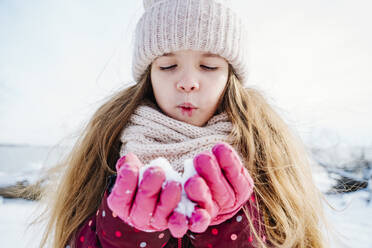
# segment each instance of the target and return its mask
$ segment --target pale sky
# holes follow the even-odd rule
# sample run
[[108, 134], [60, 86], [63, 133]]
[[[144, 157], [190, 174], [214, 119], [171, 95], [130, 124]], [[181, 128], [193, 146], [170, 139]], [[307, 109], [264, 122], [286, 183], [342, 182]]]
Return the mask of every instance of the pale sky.
[[[105, 1], [41, 0], [30, 1], [22, 0], [1, 0], [0, 8], [0, 143], [54, 145], [77, 134], [80, 128], [109, 94], [131, 82], [132, 36], [136, 22], [143, 12], [142, 1], [116, 0]], [[372, 145], [372, 128], [370, 123], [372, 114], [372, 46], [372, 33], [370, 29], [372, 3], [366, 0], [292, 1], [269, 1], [233, 0], [235, 9], [246, 16], [249, 30], [250, 72], [249, 81], [253, 87], [260, 89], [290, 125], [300, 132], [305, 139], [330, 135], [334, 139], [358, 145]]]

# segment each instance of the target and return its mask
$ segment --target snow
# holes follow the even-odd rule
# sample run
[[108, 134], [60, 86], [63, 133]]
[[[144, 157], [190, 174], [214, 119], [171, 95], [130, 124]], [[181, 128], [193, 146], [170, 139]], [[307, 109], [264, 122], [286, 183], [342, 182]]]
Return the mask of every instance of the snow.
[[364, 190], [362, 190], [357, 192], [339, 195], [331, 195], [327, 196], [328, 202], [337, 210], [335, 211], [328, 207], [325, 208], [329, 220], [338, 234], [338, 240], [334, 240], [335, 245], [332, 247], [368, 248], [372, 248], [372, 241], [371, 237], [372, 233], [372, 203], [367, 204], [366, 201], [370, 193]]
[[186, 216], [191, 217], [192, 214], [194, 210], [196, 204], [194, 203], [188, 198], [184, 189], [184, 185], [189, 178], [197, 174], [194, 167], [192, 159], [189, 159], [185, 161], [184, 166], [184, 172], [182, 176], [182, 178], [180, 182], [182, 183], [182, 191], [181, 200], [179, 204], [177, 206], [175, 210], [186, 215]]
[[[337, 210], [333, 210], [326, 205], [324, 207], [328, 218], [335, 231], [336, 236], [332, 237], [332, 243], [331, 248], [372, 248], [372, 241], [371, 237], [372, 231], [372, 201], [367, 205], [367, 199], [371, 197], [369, 189], [365, 189], [352, 193], [342, 194], [326, 195], [327, 201]], [[42, 226], [36, 225], [26, 229], [28, 224], [36, 217], [37, 210], [41, 209], [39, 204], [35, 202], [17, 199], [2, 199], [0, 196], [0, 233], [1, 247], [12, 248], [36, 248], [41, 238], [42, 231]], [[30, 155], [34, 154], [33, 149], [29, 148], [13, 148], [19, 150], [19, 154], [14, 153], [14, 163], [8, 157], [2, 156], [2, 152], [7, 153], [9, 156], [9, 150], [2, 150], [0, 149], [0, 185], [7, 185], [31, 175], [38, 175], [37, 171], [42, 166], [36, 162], [40, 159], [30, 159]], [[166, 172], [167, 180], [175, 180], [184, 183], [189, 177], [195, 174], [192, 164], [192, 160], [185, 160], [185, 171], [183, 175], [179, 174], [172, 169], [170, 165], [165, 162], [153, 161], [147, 166], [154, 165], [161, 166]], [[314, 166], [312, 170], [316, 184], [322, 192], [326, 192], [334, 182], [328, 175], [324, 168]], [[184, 202], [186, 198], [182, 198], [180, 208], [184, 207], [183, 211], [187, 215], [192, 208], [188, 209], [184, 206], [189, 206]], [[18, 163], [22, 163], [22, 167], [19, 166]]]
[[166, 177], [166, 181], [170, 180], [179, 181], [180, 181], [182, 176], [176, 171], [174, 170], [167, 159], [160, 157], [158, 158], [153, 160], [148, 164], [147, 164], [140, 168], [139, 175], [139, 179], [138, 184], [139, 186], [141, 182], [143, 177], [144, 172], [149, 168], [154, 167], [159, 167], [163, 169], [165, 173]]
[[40, 146], [34, 146], [22, 145], [8, 146], [0, 144], [0, 187], [4, 187], [15, 184], [17, 182], [26, 180], [30, 183], [36, 182], [40, 177], [42, 172], [47, 168], [62, 160], [69, 150], [67, 147], [55, 146], [56, 147]]
[[312, 179], [314, 180], [317, 187], [321, 192], [326, 192], [329, 188], [330, 190], [331, 186], [336, 184], [336, 180], [334, 178], [330, 178], [325, 168], [318, 166], [315, 164], [313, 164], [312, 167], [312, 174], [315, 175], [317, 175]]
[[141, 182], [143, 177], [144, 172], [149, 168], [154, 167], [159, 167], [163, 169], [165, 173], [166, 178], [163, 184], [163, 188], [168, 181], [173, 181], [180, 182], [182, 186], [182, 190], [181, 201], [177, 206], [175, 210], [176, 211], [189, 217], [191, 217], [194, 210], [195, 204], [188, 198], [184, 189], [184, 185], [188, 179], [197, 174], [193, 165], [192, 159], [186, 159], [184, 162], [184, 172], [182, 175], [175, 170], [171, 165], [168, 160], [162, 157], [153, 160], [148, 164], [140, 168], [139, 175], [139, 179], [138, 186]]
[[0, 233], [1, 247], [12, 248], [36, 248], [41, 239], [41, 234], [39, 226], [31, 226], [28, 230], [27, 227], [32, 220], [35, 216], [35, 212], [38, 208], [39, 204], [29, 201], [17, 199], [8, 200], [0, 198]]
[[18, 182], [25, 180], [29, 182], [30, 183], [35, 183], [39, 178], [39, 171], [33, 171], [17, 173], [12, 174], [11, 176], [7, 173], [1, 172], [0, 170], [0, 187], [4, 187], [12, 185], [14, 185]]
[[[326, 196], [329, 203], [338, 210], [333, 212], [329, 207], [325, 207], [328, 218], [338, 234], [338, 240], [333, 240], [332, 248], [372, 248], [372, 242], [371, 236], [372, 232], [372, 204], [367, 205], [365, 200], [368, 196], [368, 191], [359, 191], [354, 193]], [[37, 203], [24, 200], [10, 200], [4, 199], [2, 203], [0, 202], [0, 239], [2, 243], [1, 247], [13, 248], [36, 248], [41, 237], [40, 229], [36, 226], [26, 230], [26, 225], [31, 221], [34, 216], [34, 212], [38, 205]]]

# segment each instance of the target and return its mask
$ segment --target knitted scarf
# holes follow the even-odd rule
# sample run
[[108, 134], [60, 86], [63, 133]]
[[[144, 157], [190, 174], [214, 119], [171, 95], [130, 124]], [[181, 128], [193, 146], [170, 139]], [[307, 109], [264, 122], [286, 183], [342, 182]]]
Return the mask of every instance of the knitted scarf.
[[231, 144], [229, 136], [232, 129], [232, 124], [229, 120], [227, 114], [223, 112], [215, 115], [202, 127], [195, 126], [172, 118], [166, 115], [152, 102], [147, 101], [137, 107], [134, 113], [132, 114], [128, 123], [122, 131], [120, 139], [122, 143], [119, 156], [123, 156], [129, 152], [136, 154], [143, 164], [147, 164], [152, 160], [159, 157], [165, 157], [176, 171], [183, 173], [183, 164], [184, 160], [191, 158], [203, 151], [209, 150], [218, 142], [222, 141]]

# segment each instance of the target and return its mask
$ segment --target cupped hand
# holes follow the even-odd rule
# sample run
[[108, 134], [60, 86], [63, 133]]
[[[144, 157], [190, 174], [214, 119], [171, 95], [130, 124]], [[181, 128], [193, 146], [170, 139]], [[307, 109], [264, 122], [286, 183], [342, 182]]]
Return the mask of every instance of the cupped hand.
[[182, 186], [179, 182], [171, 181], [165, 182], [166, 177], [164, 171], [159, 167], [154, 166], [146, 169], [143, 174], [142, 181], [138, 184], [139, 179], [140, 169], [143, 165], [134, 153], [129, 153], [119, 159], [116, 165], [117, 176], [115, 183], [107, 201], [109, 208], [119, 216], [122, 220], [140, 230], [149, 232], [154, 231], [161, 231], [168, 228], [168, 218], [176, 219], [179, 217], [173, 211], [181, 199]]
[[207, 151], [199, 153], [193, 160], [194, 166], [198, 174], [192, 177], [185, 183], [184, 188], [189, 199], [197, 203], [195, 210], [189, 220], [188, 226], [191, 231], [200, 233], [205, 231], [209, 225], [217, 225], [234, 216], [248, 200], [253, 191], [253, 180], [248, 171], [243, 165], [239, 156], [232, 146], [226, 143], [218, 143], [212, 148], [212, 152]]
[[168, 228], [173, 236], [178, 238], [183, 236], [188, 230], [199, 233], [203, 232], [211, 225], [217, 225], [234, 216], [241, 208], [249, 198], [253, 191], [253, 181], [248, 171], [243, 165], [239, 156], [232, 146], [226, 143], [218, 143], [212, 148], [212, 152], [206, 151], [200, 153], [192, 159], [196, 174], [188, 179], [184, 185], [184, 191], [188, 199], [197, 204], [191, 214], [186, 216], [185, 211], [179, 211], [178, 204], [185, 204], [181, 202], [182, 186], [180, 182], [166, 180], [165, 172], [159, 167], [154, 166], [146, 169], [138, 187], [139, 172], [143, 165], [135, 154], [130, 153], [118, 160], [116, 165], [117, 175], [116, 181], [108, 199], [108, 206], [124, 221], [140, 230], [147, 231], [161, 231]]

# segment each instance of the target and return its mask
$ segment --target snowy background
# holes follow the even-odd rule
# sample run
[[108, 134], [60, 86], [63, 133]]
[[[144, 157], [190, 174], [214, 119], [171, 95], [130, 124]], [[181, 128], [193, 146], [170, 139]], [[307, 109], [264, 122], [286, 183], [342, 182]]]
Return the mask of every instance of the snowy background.
[[[324, 192], [329, 202], [336, 211], [326, 205], [324, 206], [328, 217], [337, 235], [337, 239], [333, 238], [332, 244], [334, 248], [372, 248], [372, 242], [370, 236], [372, 232], [372, 224], [370, 220], [372, 219], [372, 188], [366, 188], [350, 193], [345, 193], [333, 194], [329, 193], [330, 189], [337, 184], [337, 180], [340, 176], [334, 173], [329, 173], [321, 166], [313, 166], [313, 172], [315, 180], [320, 190]], [[63, 157], [68, 148], [41, 146], [0, 146], [0, 162], [1, 166], [0, 175], [0, 188], [14, 184], [25, 179], [30, 182], [34, 182], [44, 167], [52, 165]], [[31, 222], [41, 208], [37, 203], [31, 201], [16, 199], [5, 199], [0, 197], [0, 239], [2, 242], [2, 247], [9, 247], [24, 248], [36, 247], [41, 236], [42, 226], [35, 225], [29, 229], [26, 229], [27, 224]], [[317, 148], [310, 149], [316, 158], [317, 162], [329, 165], [329, 168], [343, 168], [342, 172], [362, 180], [367, 173], [358, 173], [358, 169], [350, 172], [352, 168], [356, 168], [364, 162], [368, 160], [372, 167], [372, 148], [365, 150], [363, 158], [361, 147], [348, 147], [337, 145], [331, 147], [319, 149]]]
[[[0, 6], [0, 188], [24, 180], [33, 181], [44, 167], [54, 164], [74, 142], [81, 128], [92, 114], [108, 95], [132, 82], [130, 67], [131, 61], [132, 34], [136, 22], [143, 12], [141, 1], [110, 1], [2, 0]], [[371, 125], [372, 107], [372, 46], [372, 34], [370, 30], [372, 2], [364, 0], [299, 1], [295, 0], [269, 1], [233, 0], [235, 7], [247, 17], [250, 33], [250, 80], [252, 87], [262, 90], [269, 101], [281, 114], [290, 126], [300, 134], [317, 162], [324, 166], [314, 166], [314, 176], [321, 190], [325, 193], [337, 184], [342, 175], [364, 182], [368, 182], [372, 157], [372, 130]], [[327, 194], [329, 202], [340, 211], [332, 211], [326, 207], [329, 218], [340, 233], [343, 244], [334, 242], [334, 247], [372, 248], [371, 234], [372, 204], [368, 202], [371, 191], [366, 188], [353, 193]], [[24, 232], [26, 224], [34, 214], [37, 205], [33, 202], [0, 198], [0, 233], [1, 247], [35, 247], [40, 237], [40, 229], [35, 228]]]

